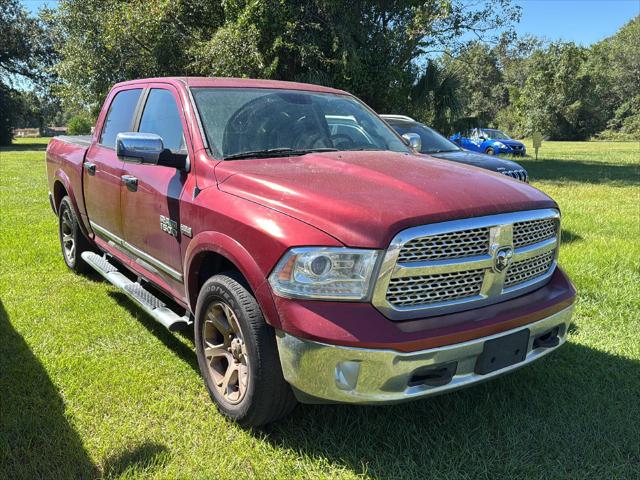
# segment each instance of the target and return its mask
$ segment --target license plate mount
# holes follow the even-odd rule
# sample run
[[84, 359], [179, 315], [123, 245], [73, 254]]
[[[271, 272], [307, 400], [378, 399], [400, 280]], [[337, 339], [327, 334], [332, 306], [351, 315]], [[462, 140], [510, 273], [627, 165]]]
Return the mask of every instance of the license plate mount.
[[529, 328], [514, 333], [494, 339], [485, 342], [483, 351], [477, 359], [475, 367], [475, 373], [483, 375], [515, 364], [523, 361], [526, 356], [530, 334]]

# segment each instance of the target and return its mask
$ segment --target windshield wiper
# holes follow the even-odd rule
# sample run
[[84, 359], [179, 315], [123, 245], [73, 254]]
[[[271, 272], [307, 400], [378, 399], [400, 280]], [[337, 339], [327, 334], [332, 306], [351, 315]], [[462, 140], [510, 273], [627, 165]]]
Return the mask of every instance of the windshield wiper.
[[266, 158], [284, 156], [290, 156], [303, 155], [315, 152], [326, 152], [339, 151], [334, 148], [295, 149], [289, 148], [282, 148], [276, 148], [242, 152], [233, 154], [223, 157], [225, 160], [236, 159], [259, 158]]

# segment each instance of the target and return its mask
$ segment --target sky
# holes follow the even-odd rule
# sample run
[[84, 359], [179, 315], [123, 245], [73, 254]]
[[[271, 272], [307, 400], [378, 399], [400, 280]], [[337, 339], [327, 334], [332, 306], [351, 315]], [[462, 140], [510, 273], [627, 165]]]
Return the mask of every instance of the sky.
[[531, 34], [553, 40], [573, 41], [584, 46], [588, 46], [614, 34], [621, 27], [634, 17], [640, 14], [640, 0], [521, 0], [513, 2], [522, 7], [522, 16], [519, 24], [516, 29], [519, 34]]
[[[551, 40], [559, 40], [572, 41], [582, 45], [587, 46], [614, 34], [618, 29], [634, 17], [640, 14], [640, 0], [513, 0], [522, 7], [522, 17], [520, 23], [516, 29], [520, 34], [531, 34]], [[22, 0], [22, 4], [31, 11], [35, 13], [42, 6], [47, 5], [53, 8], [58, 0]]]

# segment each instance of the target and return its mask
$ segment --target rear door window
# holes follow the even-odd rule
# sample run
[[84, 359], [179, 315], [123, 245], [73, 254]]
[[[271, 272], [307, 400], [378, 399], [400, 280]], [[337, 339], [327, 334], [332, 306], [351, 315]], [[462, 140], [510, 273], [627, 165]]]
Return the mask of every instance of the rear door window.
[[111, 148], [115, 148], [115, 143], [118, 133], [132, 131], [135, 111], [142, 89], [133, 89], [118, 92], [112, 101], [106, 118], [103, 127], [99, 144]]
[[149, 93], [144, 109], [138, 131], [146, 133], [153, 133], [159, 135], [163, 140], [164, 147], [175, 153], [186, 151], [184, 139], [182, 124], [177, 104], [174, 96], [171, 91], [163, 89], [152, 89]]

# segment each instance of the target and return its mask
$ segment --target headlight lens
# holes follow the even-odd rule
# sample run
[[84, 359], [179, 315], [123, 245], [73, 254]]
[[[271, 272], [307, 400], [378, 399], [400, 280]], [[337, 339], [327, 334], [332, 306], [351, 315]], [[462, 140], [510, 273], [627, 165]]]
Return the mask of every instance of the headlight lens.
[[290, 249], [278, 263], [269, 278], [270, 284], [275, 292], [281, 296], [297, 298], [352, 300], [366, 300], [369, 296], [371, 280], [380, 251], [372, 250], [323, 247], [305, 247]]
[[495, 142], [495, 144], [494, 145], [499, 148], [506, 148], [506, 145], [504, 143], [500, 142]]

